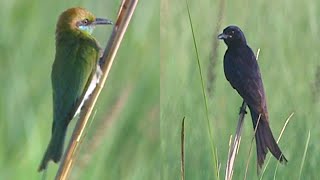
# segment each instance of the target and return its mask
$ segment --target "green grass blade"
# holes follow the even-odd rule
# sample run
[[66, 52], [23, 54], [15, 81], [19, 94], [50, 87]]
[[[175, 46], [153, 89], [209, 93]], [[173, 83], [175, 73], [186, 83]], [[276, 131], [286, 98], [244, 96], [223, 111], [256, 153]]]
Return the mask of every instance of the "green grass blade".
[[309, 130], [307, 139], [304, 152], [303, 157], [301, 163], [299, 177], [299, 179], [301, 179], [301, 175], [302, 173], [303, 167], [306, 157], [307, 152], [310, 139], [310, 130]]
[[201, 85], [203, 96], [205, 109], [207, 122], [208, 128], [209, 137], [211, 144], [211, 149], [213, 157], [214, 164], [215, 166], [216, 178], [219, 179], [218, 160], [214, 141], [212, 137], [212, 131], [210, 127], [210, 124], [208, 112], [207, 100], [205, 91], [203, 77], [202, 72], [199, 55], [197, 46], [195, 38], [194, 31], [191, 18], [188, 2], [187, 0], [186, 0], [186, 4], [187, 8], [189, 21], [190, 23], [190, 27], [192, 32], [192, 36], [195, 49], [197, 58], [197, 62], [199, 70], [199, 73], [201, 81]]

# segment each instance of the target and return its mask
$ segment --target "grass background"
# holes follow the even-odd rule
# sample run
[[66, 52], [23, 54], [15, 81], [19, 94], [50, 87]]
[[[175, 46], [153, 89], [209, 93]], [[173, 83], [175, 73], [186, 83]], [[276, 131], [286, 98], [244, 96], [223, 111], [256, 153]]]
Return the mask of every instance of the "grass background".
[[[301, 179], [317, 179], [319, 174], [320, 158], [319, 154], [320, 146], [318, 138], [320, 134], [319, 87], [319, 81], [316, 76], [319, 64], [319, 42], [320, 24], [317, 18], [320, 14], [319, 8], [320, 2], [315, 0], [297, 1], [261, 1], [247, 0], [241, 1], [225, 0], [222, 25], [219, 32], [229, 24], [235, 24], [241, 27], [245, 34], [249, 44], [254, 51], [261, 47], [259, 62], [267, 97], [271, 127], [276, 138], [278, 137], [281, 129], [287, 117], [294, 111], [294, 114], [280, 141], [280, 146], [289, 161], [287, 166], [279, 166], [276, 175], [276, 179], [299, 179], [304, 150], [309, 130], [311, 137], [301, 175]], [[180, 179], [180, 129], [182, 117], [186, 115], [185, 128], [186, 179], [215, 179], [215, 171], [208, 130], [197, 62], [185, 1], [177, 0], [161, 0], [160, 39], [160, 82], [161, 86], [160, 99], [160, 130], [162, 167], [161, 172], [162, 179]], [[219, 42], [215, 66], [209, 70], [214, 71], [215, 79], [212, 85], [213, 91], [211, 95], [207, 97], [209, 112], [210, 127], [212, 131], [220, 166], [220, 176], [223, 180], [227, 159], [229, 138], [235, 131], [237, 123], [239, 110], [242, 100], [236, 92], [225, 79], [223, 71], [223, 58], [226, 48], [223, 42]], [[207, 77], [210, 55], [213, 48], [213, 43], [216, 39], [215, 30], [218, 22], [219, 0], [202, 0], [200, 1], [189, 1], [189, 6], [199, 52], [205, 83], [208, 84]], [[235, 164], [234, 179], [243, 179], [251, 140], [253, 133], [251, 118], [248, 114], [245, 119], [241, 145]], [[256, 153], [254, 144], [251, 156], [247, 178], [256, 180]], [[273, 157], [262, 179], [270, 179], [274, 177], [277, 162]]]
[[[159, 179], [159, 158], [160, 154], [159, 129], [159, 45], [159, 27], [160, 15], [158, 3], [154, 1], [140, 1], [121, 45], [106, 84], [98, 101], [95, 109], [96, 113], [93, 121], [81, 147], [79, 155], [71, 175], [71, 179]], [[50, 74], [55, 52], [55, 27], [59, 14], [66, 9], [75, 6], [83, 6], [98, 16], [115, 20], [120, 3], [120, 1], [89, 1], [77, 0], [73, 1], [3, 0], [0, 4], [0, 14], [2, 18], [0, 33], [0, 94], [0, 161], [0, 179], [41, 179], [41, 175], [36, 171], [51, 136], [52, 116], [52, 96]], [[109, 26], [96, 28], [94, 35], [104, 48], [112, 28]], [[50, 162], [47, 179], [53, 179], [58, 166]], [[68, 129], [68, 138], [70, 136], [76, 120], [73, 120]]]

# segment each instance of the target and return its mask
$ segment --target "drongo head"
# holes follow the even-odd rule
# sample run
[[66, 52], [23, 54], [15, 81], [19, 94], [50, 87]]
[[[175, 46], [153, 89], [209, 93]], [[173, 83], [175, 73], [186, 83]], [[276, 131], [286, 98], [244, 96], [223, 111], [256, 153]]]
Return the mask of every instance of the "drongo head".
[[236, 26], [228, 26], [222, 31], [224, 32], [218, 35], [218, 39], [222, 39], [226, 43], [228, 47], [233, 46], [242, 45], [246, 45], [246, 40], [244, 35], [240, 28]]

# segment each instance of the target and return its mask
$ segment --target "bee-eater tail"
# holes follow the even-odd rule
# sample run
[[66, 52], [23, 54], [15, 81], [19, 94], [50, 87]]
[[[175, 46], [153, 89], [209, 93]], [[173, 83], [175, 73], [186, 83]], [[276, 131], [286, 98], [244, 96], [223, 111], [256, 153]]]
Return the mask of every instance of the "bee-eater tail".
[[[266, 120], [264, 116], [261, 116], [259, 122], [255, 135], [257, 152], [258, 173], [260, 169], [261, 169], [267, 154], [268, 150], [269, 149], [273, 156], [279, 160], [282, 164], [286, 164], [287, 160], [283, 154], [274, 138], [268, 122], [267, 119]], [[254, 112], [255, 111], [250, 110], [254, 127], [255, 129], [258, 122], [259, 116], [259, 114]]]
[[63, 127], [55, 128], [55, 130], [53, 134], [52, 135], [51, 139], [44, 156], [38, 169], [39, 172], [46, 169], [49, 161], [52, 160], [56, 163], [60, 161], [62, 155], [64, 142], [67, 126]]

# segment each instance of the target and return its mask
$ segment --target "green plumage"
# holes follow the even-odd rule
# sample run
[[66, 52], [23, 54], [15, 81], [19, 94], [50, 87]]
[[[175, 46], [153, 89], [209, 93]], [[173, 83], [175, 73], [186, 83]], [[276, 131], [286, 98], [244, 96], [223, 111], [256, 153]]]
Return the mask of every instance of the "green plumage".
[[57, 40], [56, 49], [56, 56], [52, 68], [51, 78], [53, 91], [54, 117], [54, 123], [66, 118], [70, 120], [73, 116], [78, 107], [89, 84], [96, 70], [97, 60], [98, 60], [99, 48], [96, 43], [94, 39], [81, 33], [78, 34], [74, 33], [65, 34]]
[[53, 93], [53, 115], [52, 136], [46, 152], [40, 165], [39, 171], [46, 169], [48, 162], [52, 160], [57, 163], [61, 158], [63, 150], [63, 146], [68, 124], [71, 121], [80, 105], [97, 70], [97, 65], [99, 57], [99, 53], [100, 49], [97, 42], [86, 29], [90, 29], [94, 28], [96, 18], [89, 12], [81, 8], [71, 8], [61, 14], [57, 25], [56, 36], [56, 53], [54, 62], [52, 67], [51, 78]]

